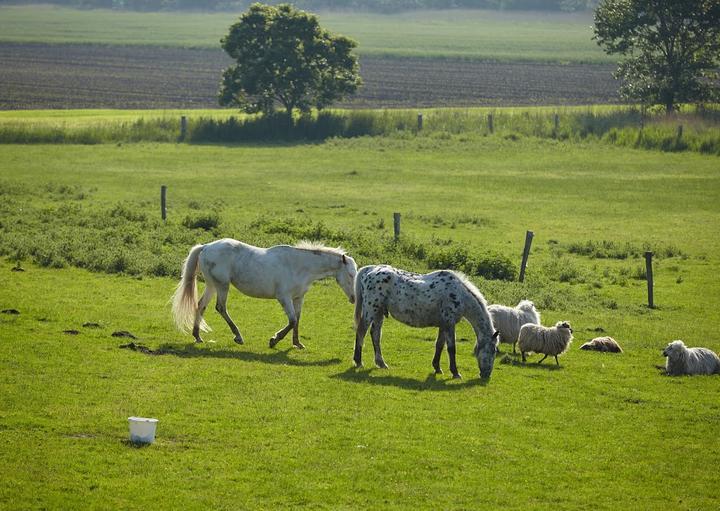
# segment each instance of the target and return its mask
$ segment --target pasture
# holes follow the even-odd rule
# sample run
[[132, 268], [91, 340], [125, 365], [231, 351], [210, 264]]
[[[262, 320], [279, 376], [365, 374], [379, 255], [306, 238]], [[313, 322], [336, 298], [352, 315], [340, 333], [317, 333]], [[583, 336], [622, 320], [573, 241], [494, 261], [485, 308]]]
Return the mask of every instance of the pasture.
[[[218, 509], [300, 507], [323, 509], [476, 509], [482, 507], [557, 509], [708, 509], [718, 506], [717, 474], [718, 377], [668, 378], [661, 373], [663, 347], [673, 338], [718, 351], [720, 180], [716, 156], [646, 151], [587, 142], [442, 134], [336, 139], [314, 144], [219, 145], [133, 144], [0, 146], [0, 310], [16, 309], [20, 314], [0, 313], [0, 438], [4, 445], [1, 508], [103, 508]], [[271, 350], [266, 341], [286, 320], [278, 303], [247, 298], [231, 290], [228, 307], [247, 343], [237, 347], [223, 320], [211, 309], [206, 316], [214, 330], [201, 346], [174, 330], [167, 302], [176, 286], [180, 264], [192, 244], [227, 236], [262, 245], [292, 243], [303, 237], [345, 246], [361, 265], [384, 262], [425, 272], [437, 252], [451, 259], [464, 253], [518, 266], [526, 229], [536, 232], [525, 283], [470, 276], [489, 301], [513, 304], [523, 297], [536, 302], [546, 325], [569, 319], [576, 339], [557, 367], [534, 356], [523, 366], [503, 345], [490, 382], [479, 381], [468, 324], [459, 325], [457, 362], [464, 379], [452, 381], [443, 355], [444, 376], [432, 375], [435, 329], [411, 329], [389, 318], [384, 325], [383, 351], [390, 370], [371, 368], [371, 346], [366, 341], [364, 370], [352, 368], [352, 307], [333, 280], [318, 282], [307, 294], [300, 331], [305, 350], [292, 350], [287, 339]], [[159, 417], [157, 443], [140, 449], [127, 443], [127, 419], [131, 414]], [[597, 335], [613, 335], [626, 352], [621, 355], [582, 352], [579, 345]], [[655, 251], [656, 309], [647, 309], [642, 252]], [[155, 355], [119, 348], [130, 339], [111, 337], [111, 332], [127, 330]], [[159, 185], [168, 185], [168, 221], [159, 220]], [[402, 239], [392, 240], [392, 212], [402, 212]]]

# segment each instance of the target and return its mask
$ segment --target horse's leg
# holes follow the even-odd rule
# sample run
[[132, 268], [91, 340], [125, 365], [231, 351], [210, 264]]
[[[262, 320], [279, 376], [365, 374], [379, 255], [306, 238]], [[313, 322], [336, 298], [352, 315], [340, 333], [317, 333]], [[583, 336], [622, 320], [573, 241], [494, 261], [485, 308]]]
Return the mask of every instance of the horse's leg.
[[382, 332], [382, 327], [384, 319], [383, 312], [377, 314], [372, 323], [371, 330], [371, 336], [373, 344], [375, 356], [375, 363], [377, 367], [387, 369], [388, 367], [383, 358], [381, 351], [381, 344], [380, 344]]
[[458, 372], [456, 364], [456, 357], [455, 334], [455, 325], [451, 325], [446, 328], [446, 335], [447, 349], [449, 357], [450, 366], [450, 370], [453, 376], [453, 378], [458, 379], [462, 378], [461, 374]]
[[432, 363], [432, 365], [435, 371], [435, 374], [444, 374], [440, 366], [440, 358], [446, 342], [444, 329], [441, 327], [438, 331], [438, 333], [435, 345], [435, 354]]
[[200, 335], [200, 325], [202, 321], [203, 315], [208, 305], [212, 299], [215, 293], [215, 287], [208, 282], [207, 283], [204, 292], [199, 301], [195, 316], [194, 324], [192, 333], [196, 343], [202, 343], [203, 341]]
[[295, 313], [295, 320], [293, 328], [293, 345], [300, 349], [305, 349], [304, 345], [299, 341], [299, 326], [304, 296], [299, 298], [293, 299], [293, 306]]
[[244, 342], [239, 330], [227, 312], [227, 300], [229, 288], [229, 284], [218, 283], [217, 288], [217, 292], [216, 311], [224, 318], [234, 335], [234, 341], [239, 344], [243, 344]]
[[[283, 328], [276, 332], [269, 342], [269, 346], [272, 348], [290, 332], [296, 325], [297, 319], [292, 301], [289, 297], [277, 298], [284, 310], [288, 318], [288, 324]], [[295, 346], [299, 348], [304, 348], [303, 344], [296, 345]]]
[[362, 367], [362, 349], [364, 341], [365, 336], [369, 327], [369, 322], [365, 318], [361, 316], [358, 323], [356, 330], [356, 338], [355, 342], [354, 355], [353, 359], [356, 367]]

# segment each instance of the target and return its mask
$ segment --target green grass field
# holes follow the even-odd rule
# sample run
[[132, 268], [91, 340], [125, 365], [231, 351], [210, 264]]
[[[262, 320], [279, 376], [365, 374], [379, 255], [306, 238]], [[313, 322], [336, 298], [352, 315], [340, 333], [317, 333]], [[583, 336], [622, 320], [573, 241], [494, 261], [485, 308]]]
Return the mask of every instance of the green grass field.
[[[132, 144], [0, 146], [0, 310], [17, 309], [20, 315], [0, 314], [0, 458], [3, 466], [0, 507], [30, 509], [108, 508], [267, 509], [304, 507], [318, 509], [528, 509], [712, 509], [719, 505], [716, 474], [719, 377], [668, 378], [657, 369], [665, 343], [677, 338], [718, 351], [720, 180], [716, 156], [635, 150], [594, 143], [454, 136], [361, 138], [313, 144], [221, 145]], [[499, 355], [489, 384], [478, 380], [469, 325], [459, 327], [458, 362], [463, 381], [430, 375], [435, 332], [386, 321], [382, 348], [390, 369], [352, 369], [352, 307], [332, 280], [317, 283], [307, 295], [300, 332], [306, 351], [291, 350], [287, 340], [270, 350], [266, 341], [285, 321], [279, 304], [230, 293], [229, 308], [247, 342], [238, 347], [220, 316], [207, 312], [213, 331], [199, 347], [173, 328], [168, 306], [182, 259], [191, 245], [226, 235], [258, 244], [294, 243], [299, 233], [316, 233], [329, 244], [342, 243], [361, 265], [386, 262], [421, 272], [428, 268], [417, 248], [460, 247], [499, 254], [518, 264], [526, 229], [536, 232], [525, 284], [472, 277], [490, 302], [512, 303], [527, 297], [539, 304], [545, 325], [564, 318], [573, 324], [576, 340], [557, 368], [533, 355], [525, 366]], [[159, 417], [157, 442], [139, 449], [126, 442], [128, 415]], [[641, 252], [647, 247], [655, 250], [656, 309], [648, 310]], [[617, 338], [626, 353], [613, 355], [579, 351], [580, 343], [603, 333]], [[117, 330], [130, 330], [148, 348], [167, 352], [155, 357], [117, 347], [129, 341], [109, 336]], [[220, 223], [210, 231], [184, 227], [184, 218], [215, 213]], [[123, 262], [116, 275], [85, 270], [104, 257]], [[159, 185], [168, 185], [169, 219], [159, 221]], [[392, 212], [402, 212], [402, 244], [392, 244]], [[153, 277], [156, 261], [172, 261], [171, 276]], [[26, 272], [11, 272], [18, 259]]]
[[[359, 55], [405, 56], [447, 58], [462, 58], [515, 61], [611, 63], [615, 60], [605, 55], [592, 39], [592, 17], [586, 14], [475, 11], [423, 11], [388, 15], [328, 12], [319, 14], [321, 24], [329, 30], [347, 35], [357, 41]], [[112, 44], [139, 44], [188, 47], [219, 47], [219, 42], [240, 13], [145, 13], [96, 10], [77, 10], [46, 6], [0, 7], [0, 42], [21, 42]]]

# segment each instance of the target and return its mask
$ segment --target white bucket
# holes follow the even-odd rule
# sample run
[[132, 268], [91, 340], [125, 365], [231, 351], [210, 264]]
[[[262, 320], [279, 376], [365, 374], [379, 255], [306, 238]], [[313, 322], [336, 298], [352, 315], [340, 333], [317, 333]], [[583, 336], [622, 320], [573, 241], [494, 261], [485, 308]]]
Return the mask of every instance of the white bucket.
[[159, 419], [138, 417], [129, 417], [130, 440], [134, 443], [153, 443], [155, 438], [156, 426]]

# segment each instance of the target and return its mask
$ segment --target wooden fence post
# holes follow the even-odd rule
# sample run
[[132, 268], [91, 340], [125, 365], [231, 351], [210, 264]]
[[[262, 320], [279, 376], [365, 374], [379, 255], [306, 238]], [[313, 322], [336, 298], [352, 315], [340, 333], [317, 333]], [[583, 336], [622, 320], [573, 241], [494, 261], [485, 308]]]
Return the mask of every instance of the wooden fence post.
[[493, 118], [493, 114], [491, 113], [489, 114], [488, 115], [488, 129], [491, 134], [494, 132]]
[[648, 308], [654, 308], [653, 283], [653, 279], [652, 260], [653, 252], [647, 251], [645, 252], [646, 268], [646, 274], [648, 293]]
[[519, 278], [519, 282], [524, 282], [525, 272], [532, 242], [534, 235], [533, 231], [527, 231], [526, 233], [525, 244], [523, 252], [520, 273]]
[[165, 185], [161, 185], [161, 217], [164, 222], [166, 219], [166, 196], [167, 186]]
[[681, 141], [683, 133], [683, 125], [681, 124], [679, 124], [677, 130], [676, 145], [679, 145]]
[[423, 115], [422, 113], [418, 113], [417, 120], [417, 127], [418, 131], [421, 131], [423, 127]]
[[400, 218], [401, 216], [399, 212], [394, 212], [393, 214], [394, 226], [394, 238], [396, 242], [399, 238], [400, 234]]
[[187, 117], [183, 115], [182, 117], [181, 115], [180, 132], [180, 141], [184, 141], [186, 137], [187, 131]]
[[559, 129], [559, 116], [556, 112], [556, 114], [554, 114], [554, 136], [557, 136]]

